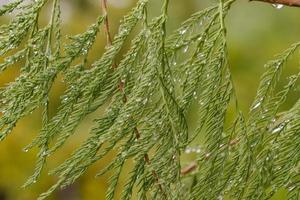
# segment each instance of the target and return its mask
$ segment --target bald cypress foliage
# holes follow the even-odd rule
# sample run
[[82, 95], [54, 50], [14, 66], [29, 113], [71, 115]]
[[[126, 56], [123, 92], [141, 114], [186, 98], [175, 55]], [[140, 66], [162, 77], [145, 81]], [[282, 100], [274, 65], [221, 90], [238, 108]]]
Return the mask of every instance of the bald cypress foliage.
[[[155, 0], [139, 0], [129, 13], [121, 20], [118, 32], [112, 37], [109, 32], [108, 13], [103, 13], [83, 32], [63, 40], [65, 36], [61, 34], [61, 17], [60, 0], [45, 0], [27, 1], [17, 0], [3, 6], [0, 10], [0, 17], [16, 11], [9, 23], [0, 25], [0, 55], [5, 59], [0, 64], [0, 73], [22, 62], [20, 73], [16, 79], [1, 89], [0, 140], [4, 140], [12, 131], [20, 119], [38, 109], [42, 109], [42, 128], [32, 141], [24, 150], [39, 149], [35, 169], [32, 176], [25, 182], [24, 187], [39, 183], [39, 178], [48, 159], [72, 137], [76, 137], [75, 130], [88, 115], [101, 108], [106, 110], [94, 120], [92, 129], [87, 130], [87, 139], [74, 151], [72, 155], [51, 171], [49, 175], [57, 177], [57, 182], [47, 191], [39, 196], [39, 200], [46, 199], [54, 191], [69, 185], [85, 174], [86, 170], [97, 162], [102, 162], [106, 155], [114, 152], [113, 157], [106, 167], [99, 170], [98, 177], [111, 172], [107, 199], [115, 199], [117, 185], [122, 187], [121, 199], [164, 199], [180, 200], [221, 199], [269, 199], [279, 190], [283, 189], [287, 191], [289, 199], [299, 199], [300, 103], [299, 99], [290, 110], [280, 111], [290, 92], [297, 87], [300, 70], [289, 77], [283, 87], [279, 87], [279, 83], [288, 61], [299, 49], [300, 43], [293, 44], [288, 49], [266, 64], [253, 104], [246, 114], [241, 111], [232, 79], [228, 60], [225, 18], [236, 0], [221, 0], [215, 5], [194, 13], [175, 30], [167, 33], [166, 27], [171, 19], [169, 15], [169, 0], [162, 1], [162, 9], [158, 16], [149, 19], [148, 3]], [[58, 75], [62, 76], [67, 86], [61, 97], [61, 104], [54, 116], [49, 117], [49, 93]], [[108, 40], [104, 53], [89, 65], [88, 56], [99, 34], [104, 29]], [[45, 26], [39, 25], [39, 17], [46, 3], [52, 3], [51, 17]], [[187, 113], [193, 104], [197, 106], [197, 127], [192, 129], [188, 125]], [[125, 185], [119, 183], [120, 175], [128, 161], [132, 166]], [[197, 153], [197, 158], [188, 165], [182, 163], [183, 153], [192, 151]], [[133, 38], [127, 52], [121, 55], [121, 50], [129, 38]], [[188, 146], [200, 138], [201, 149], [194, 149]], [[229, 109], [234, 110], [234, 119], [228, 117]]]

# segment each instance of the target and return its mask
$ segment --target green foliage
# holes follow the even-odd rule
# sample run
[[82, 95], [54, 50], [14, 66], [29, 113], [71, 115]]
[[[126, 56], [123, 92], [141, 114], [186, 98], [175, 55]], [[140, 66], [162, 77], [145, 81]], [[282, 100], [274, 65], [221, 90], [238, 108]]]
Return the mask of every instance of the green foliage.
[[[5, 55], [5, 60], [0, 65], [1, 73], [15, 63], [23, 61], [19, 77], [1, 90], [0, 140], [5, 139], [15, 126], [18, 121], [38, 108], [42, 108], [42, 128], [36, 138], [23, 150], [28, 151], [33, 148], [39, 148], [38, 157], [34, 174], [25, 182], [24, 187], [36, 183], [49, 157], [64, 145], [67, 140], [74, 135], [77, 127], [88, 115], [99, 109], [105, 109], [104, 113], [94, 120], [94, 126], [89, 132], [88, 138], [75, 150], [71, 156], [48, 174], [58, 177], [57, 182], [47, 191], [39, 196], [40, 200], [47, 198], [54, 190], [65, 187], [75, 182], [94, 162], [101, 162], [108, 154], [115, 153], [109, 164], [96, 175], [100, 176], [112, 170], [107, 199], [114, 199], [120, 176], [126, 163], [132, 162], [132, 170], [122, 190], [121, 199], [132, 199], [135, 190], [139, 199], [271, 199], [277, 191], [286, 190], [288, 199], [299, 199], [299, 160], [300, 100], [289, 110], [279, 112], [291, 90], [296, 87], [300, 72], [290, 76], [285, 86], [280, 88], [279, 83], [283, 69], [289, 59], [299, 47], [300, 43], [295, 43], [287, 50], [266, 65], [266, 71], [262, 76], [255, 100], [247, 117], [240, 110], [228, 62], [226, 38], [225, 18], [234, 0], [220, 1], [218, 4], [195, 13], [176, 30], [168, 34], [166, 28], [168, 21], [168, 0], [164, 1], [160, 15], [151, 19], [148, 15], [148, 0], [139, 0], [134, 8], [121, 21], [119, 29], [111, 44], [107, 46], [102, 56], [88, 67], [88, 56], [97, 38], [101, 26], [105, 25], [105, 16], [99, 16], [93, 24], [83, 33], [70, 37], [68, 43], [63, 44], [61, 37], [60, 24], [61, 19], [60, 0], [53, 0], [51, 16], [48, 24], [44, 26], [39, 25], [39, 15], [48, 0], [38, 0], [33, 2], [14, 1], [0, 9], [0, 16], [18, 10], [18, 14], [7, 24], [1, 25], [0, 55]], [[67, 86], [57, 112], [53, 117], [49, 118], [49, 93], [58, 75], [62, 75]], [[189, 145], [201, 136], [202, 149], [194, 163], [194, 171], [190, 172], [182, 165], [182, 158]], [[192, 104], [197, 104], [198, 121], [196, 130], [191, 130], [187, 122], [186, 116]], [[130, 35], [135, 35], [126, 54], [120, 55], [121, 50]], [[234, 121], [229, 119], [227, 111], [233, 107], [236, 114]], [[134, 29], [138, 29], [138, 33], [134, 34]], [[118, 63], [116, 57], [122, 57]]]

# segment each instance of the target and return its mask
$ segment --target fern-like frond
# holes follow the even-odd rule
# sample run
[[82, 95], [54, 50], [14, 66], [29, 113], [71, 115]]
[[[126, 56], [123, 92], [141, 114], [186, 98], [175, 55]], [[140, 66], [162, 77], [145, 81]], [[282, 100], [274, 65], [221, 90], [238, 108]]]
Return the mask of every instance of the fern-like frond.
[[[121, 199], [128, 200], [136, 196], [140, 199], [221, 199], [225, 198], [240, 199], [269, 199], [281, 188], [288, 190], [288, 199], [297, 199], [299, 195], [299, 160], [300, 101], [296, 102], [288, 111], [280, 112], [282, 106], [299, 81], [299, 72], [291, 75], [283, 87], [279, 85], [284, 67], [291, 56], [299, 49], [300, 43], [295, 43], [287, 50], [268, 63], [259, 85], [256, 96], [247, 117], [240, 110], [228, 59], [225, 18], [235, 0], [220, 0], [217, 4], [193, 14], [171, 33], [167, 32], [169, 0], [164, 0], [160, 14], [150, 19], [148, 13], [148, 0], [139, 0], [131, 11], [121, 19], [119, 30], [110, 42], [110, 38], [103, 54], [89, 66], [88, 57], [99, 35], [100, 27], [104, 26], [107, 39], [110, 36], [106, 10], [83, 33], [69, 37], [67, 41], [62, 40], [60, 0], [53, 0], [51, 16], [47, 25], [39, 25], [39, 15], [48, 0], [40, 0], [26, 3], [21, 0], [12, 2], [0, 8], [0, 16], [8, 14], [16, 10], [20, 12], [10, 21], [0, 26], [0, 54], [4, 59], [0, 66], [0, 73], [18, 62], [22, 63], [19, 76], [1, 90], [0, 140], [4, 140], [22, 118], [41, 108], [42, 128], [37, 136], [24, 150], [38, 148], [37, 161], [34, 173], [23, 186], [27, 187], [37, 181], [48, 159], [72, 137], [76, 137], [76, 129], [87, 116], [96, 112], [100, 114], [93, 121], [92, 130], [86, 130], [87, 137], [71, 155], [48, 173], [58, 178], [57, 182], [37, 199], [41, 200], [46, 199], [56, 190], [71, 185], [93, 165], [112, 155], [106, 166], [99, 170], [97, 177], [112, 172], [106, 197], [111, 200], [116, 198], [116, 187], [122, 187]], [[60, 75], [67, 87], [61, 97], [61, 103], [53, 117], [49, 117], [49, 92]], [[189, 163], [183, 162], [184, 154], [197, 139], [201, 148], [192, 151], [198, 152], [196, 158]], [[189, 112], [197, 113], [197, 125], [194, 129], [189, 126], [188, 119]], [[120, 181], [120, 177], [130, 162], [130, 170], [124, 184]], [[131, 36], [133, 38], [126, 53], [122, 54], [126, 42]], [[234, 113], [233, 120], [227, 115], [233, 107]]]

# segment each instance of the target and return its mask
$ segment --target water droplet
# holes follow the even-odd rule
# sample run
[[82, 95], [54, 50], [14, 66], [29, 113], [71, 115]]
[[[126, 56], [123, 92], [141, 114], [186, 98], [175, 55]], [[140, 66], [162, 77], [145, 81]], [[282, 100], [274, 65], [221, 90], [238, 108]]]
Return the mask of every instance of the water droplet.
[[195, 91], [194, 90], [193, 95], [194, 99], [197, 99], [197, 92]]
[[205, 158], [209, 158], [211, 154], [210, 153], [206, 153], [205, 156]]
[[192, 152], [192, 148], [188, 147], [185, 149], [185, 153], [188, 154]]
[[121, 31], [121, 34], [126, 34], [130, 31], [126, 28], [123, 28]]
[[144, 105], [146, 105], [148, 101], [148, 99], [146, 97], [143, 102]]
[[186, 53], [188, 51], [189, 47], [190, 46], [186, 46], [185, 48], [184, 46], [183, 52]]
[[291, 185], [288, 189], [289, 193], [290, 192], [296, 188], [296, 186], [294, 184], [292, 187]]
[[121, 155], [122, 158], [125, 158], [127, 155], [126, 151], [125, 153], [124, 151]]
[[29, 151], [28, 148], [23, 148], [23, 152], [28, 152]]
[[252, 110], [256, 109], [257, 108], [261, 105], [261, 102], [259, 102], [255, 104], [252, 108]]
[[204, 104], [204, 102], [201, 101], [200, 104], [202, 107]]
[[221, 196], [218, 196], [217, 200], [224, 200], [223, 196], [219, 195]]
[[141, 98], [137, 98], [136, 101], [137, 102], [141, 102], [143, 100]]
[[84, 55], [87, 54], [88, 50], [88, 49], [85, 48], [82, 50]]
[[200, 59], [205, 57], [203, 53], [199, 53], [198, 55], [198, 59], [199, 57]]
[[183, 29], [181, 30], [180, 31], [181, 36], [182, 35], [186, 33], [187, 29]]
[[196, 148], [195, 151], [196, 153], [200, 153], [201, 151], [201, 149], [200, 148]]
[[281, 131], [285, 126], [285, 124], [280, 124], [279, 126], [274, 129], [273, 129], [272, 133], [277, 133]]
[[68, 101], [68, 97], [65, 97], [62, 102], [65, 103]]
[[5, 59], [7, 63], [8, 61], [8, 63], [12, 62], [12, 58], [10, 57]]
[[272, 4], [273, 7], [277, 9], [280, 9], [284, 7], [284, 5], [280, 4]]
[[185, 71], [186, 76], [187, 75], [190, 75], [191, 73], [191, 71]]

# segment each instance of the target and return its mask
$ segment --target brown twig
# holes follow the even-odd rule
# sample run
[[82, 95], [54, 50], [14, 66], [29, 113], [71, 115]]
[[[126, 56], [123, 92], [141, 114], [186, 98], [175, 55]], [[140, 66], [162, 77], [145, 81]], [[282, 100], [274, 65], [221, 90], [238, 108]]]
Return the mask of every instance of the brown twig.
[[107, 34], [105, 34], [107, 38], [107, 43], [110, 47], [112, 45], [112, 41], [110, 31], [109, 21], [108, 19], [107, 4], [107, 0], [101, 0], [102, 13], [104, 18], [105, 32]]
[[190, 163], [188, 166], [187, 166], [181, 169], [181, 175], [183, 175], [183, 176], [188, 174], [194, 171], [197, 167], [197, 163], [195, 162]]
[[293, 7], [300, 7], [300, 0], [248, 0], [251, 1], [257, 1], [269, 3], [274, 4], [280, 4]]
[[[109, 22], [108, 18], [107, 5], [107, 0], [101, 0], [101, 5], [104, 18], [104, 22], [105, 28], [104, 26], [107, 41], [107, 45], [111, 46], [112, 44], [112, 40], [110, 30]], [[160, 190], [163, 194], [164, 196], [166, 195], [163, 190], [162, 186], [159, 182], [159, 178], [157, 172], [154, 170], [152, 170], [152, 174], [154, 178], [157, 183]], [[125, 82], [121, 80], [119, 83], [118, 88], [121, 93], [124, 93]], [[149, 166], [151, 163], [151, 162], [149, 158], [149, 155], [146, 153], [144, 156], [145, 163], [146, 162]], [[134, 130], [136, 137], [136, 139], [139, 139], [141, 135], [136, 126], [134, 129]], [[114, 70], [117, 68], [117, 64], [114, 62], [113, 61], [112, 69]], [[127, 96], [124, 94], [123, 101], [125, 104], [127, 101]]]

